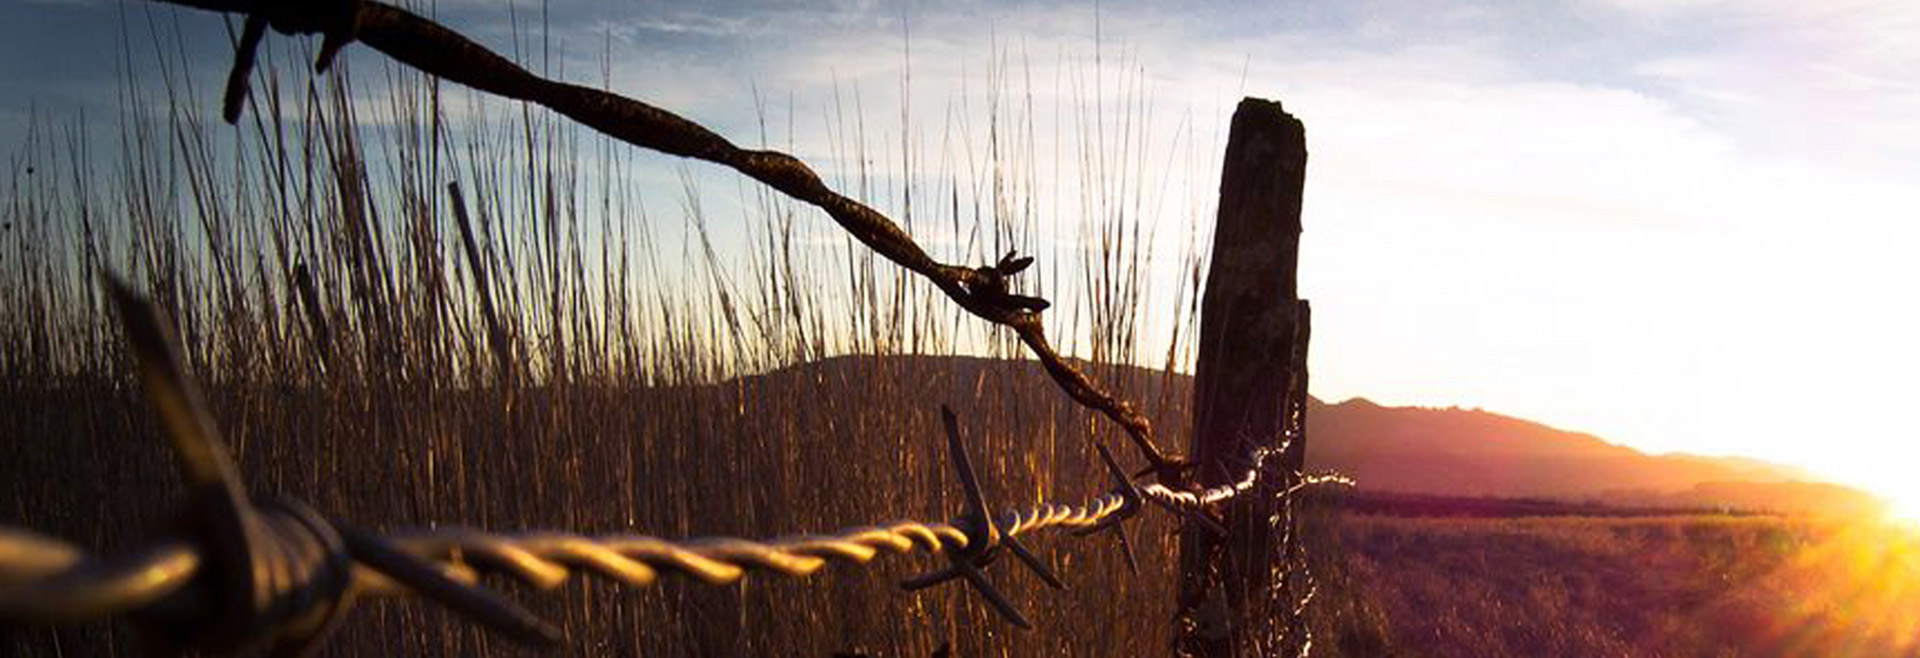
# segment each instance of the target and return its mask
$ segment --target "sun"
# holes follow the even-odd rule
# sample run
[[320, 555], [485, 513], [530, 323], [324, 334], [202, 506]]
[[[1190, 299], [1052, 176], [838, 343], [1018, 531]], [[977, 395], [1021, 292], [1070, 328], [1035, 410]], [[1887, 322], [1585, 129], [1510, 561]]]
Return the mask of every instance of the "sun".
[[1828, 482], [1847, 487], [1870, 496], [1878, 504], [1864, 509], [1854, 507], [1846, 516], [1862, 521], [1878, 520], [1889, 526], [1896, 527], [1920, 534], [1920, 479], [1900, 468], [1902, 460], [1882, 460], [1870, 463], [1853, 465], [1855, 468], [1833, 468], [1815, 471]]
[[1883, 519], [1888, 523], [1913, 529], [1920, 530], [1920, 482], [1914, 485], [1897, 487], [1875, 487], [1872, 492], [1884, 501]]

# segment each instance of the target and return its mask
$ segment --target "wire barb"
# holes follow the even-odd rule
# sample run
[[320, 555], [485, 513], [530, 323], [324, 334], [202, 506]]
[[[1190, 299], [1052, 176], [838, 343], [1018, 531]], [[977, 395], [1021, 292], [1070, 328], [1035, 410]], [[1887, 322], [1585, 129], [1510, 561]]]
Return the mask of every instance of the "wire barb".
[[250, 80], [259, 48], [268, 27], [287, 35], [318, 33], [322, 35], [322, 43], [315, 58], [315, 72], [324, 73], [341, 50], [356, 39], [361, 19], [362, 0], [320, 0], [247, 2], [243, 0], [172, 0], [179, 4], [187, 4], [220, 11], [246, 14], [242, 37], [236, 46], [235, 61], [228, 77], [223, 96], [222, 115], [226, 123], [233, 124], [239, 119], [250, 88]]
[[224, 89], [222, 116], [225, 122], [231, 125], [237, 123], [250, 90], [250, 78], [255, 64], [258, 48], [264, 38], [268, 23], [264, 16], [254, 15], [246, 18], [240, 39], [236, 46], [235, 59]]
[[1138, 575], [1139, 566], [1123, 523], [1137, 515], [1142, 504], [1143, 496], [1139, 490], [1103, 444], [1095, 444], [1103, 463], [1116, 484], [1115, 492], [1123, 500], [1122, 507], [1111, 516], [1092, 527], [1075, 531], [1076, 536], [1085, 536], [1102, 531], [1112, 531], [1131, 574]]
[[[949, 559], [951, 565], [945, 569], [909, 579], [901, 583], [902, 589], [915, 590], [963, 577], [1002, 616], [1021, 629], [1032, 629], [1032, 623], [987, 580], [980, 570], [997, 559], [997, 552], [1004, 544], [1051, 584], [1058, 582], [1038, 561], [1012, 538], [992, 516], [983, 491], [964, 446], [955, 413], [949, 407], [941, 405], [942, 421], [946, 431], [948, 452], [965, 494], [966, 508], [961, 515], [950, 522], [965, 534], [967, 540], [963, 545], [943, 547], [943, 551]], [[1008, 524], [1010, 531], [1018, 524]]]
[[278, 500], [256, 507], [248, 496], [200, 392], [187, 373], [177, 333], [163, 312], [108, 273], [103, 280], [116, 304], [146, 394], [181, 465], [189, 490], [179, 528], [198, 554], [191, 570], [181, 561], [177, 573], [192, 576], [180, 583], [210, 592], [210, 611], [187, 624], [170, 619], [153, 625], [161, 641], [182, 646], [227, 649], [265, 642], [272, 644], [276, 653], [295, 653], [319, 639], [348, 605], [351, 561], [332, 526], [306, 506]]
[[564, 635], [554, 626], [536, 617], [511, 601], [489, 590], [456, 581], [423, 559], [399, 549], [382, 538], [347, 528], [342, 533], [355, 560], [407, 587], [414, 593], [427, 597], [516, 641], [539, 646], [554, 646], [564, 641]]

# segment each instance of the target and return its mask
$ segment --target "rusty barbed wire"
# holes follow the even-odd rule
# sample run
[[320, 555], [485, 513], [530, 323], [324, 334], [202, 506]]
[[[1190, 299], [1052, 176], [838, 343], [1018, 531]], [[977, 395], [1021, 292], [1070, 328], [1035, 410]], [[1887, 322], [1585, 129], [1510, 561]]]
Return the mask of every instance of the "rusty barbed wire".
[[1103, 445], [1095, 445], [1114, 487], [1080, 505], [1041, 503], [995, 515], [972, 468], [955, 413], [942, 406], [948, 452], [967, 500], [962, 514], [941, 522], [903, 521], [760, 541], [723, 537], [671, 541], [642, 535], [585, 536], [553, 532], [502, 535], [464, 528], [409, 530], [378, 536], [331, 521], [297, 501], [255, 500], [246, 492], [195, 383], [186, 374], [172, 323], [149, 302], [108, 277], [147, 398], [155, 408], [189, 487], [181, 526], [131, 554], [108, 558], [91, 557], [70, 543], [0, 525], [0, 621], [75, 622], [124, 615], [144, 622], [162, 642], [217, 651], [266, 644], [280, 655], [298, 655], [317, 645], [340, 621], [359, 596], [408, 595], [426, 597], [517, 641], [548, 646], [564, 640], [561, 631], [478, 582], [484, 574], [502, 574], [538, 589], [557, 588], [575, 573], [588, 573], [632, 586], [652, 585], [663, 571], [679, 572], [710, 584], [731, 584], [753, 570], [803, 578], [833, 561], [866, 565], [884, 552], [906, 553], [919, 549], [948, 556], [950, 566], [899, 583], [909, 592], [963, 578], [1002, 616], [1023, 629], [1032, 624], [981, 572], [1008, 552], [1055, 589], [1065, 586], [1019, 539], [1047, 530], [1067, 530], [1078, 536], [1111, 531], [1131, 570], [1139, 568], [1124, 528], [1148, 500], [1219, 531], [1206, 508], [1263, 486], [1267, 451], [1256, 455], [1246, 476], [1232, 484], [1196, 493], [1172, 490], [1158, 483], [1139, 488]]
[[931, 256], [889, 217], [864, 203], [836, 192], [799, 158], [780, 151], [744, 149], [694, 121], [633, 98], [538, 76], [452, 29], [401, 8], [373, 0], [153, 0], [159, 2], [241, 15], [247, 17], [223, 98], [223, 115], [229, 123], [236, 121], [249, 96], [249, 80], [257, 50], [268, 27], [287, 35], [320, 34], [323, 39], [315, 70], [324, 71], [342, 48], [357, 40], [412, 68], [491, 94], [542, 105], [606, 135], [637, 146], [727, 166], [796, 199], [820, 208], [858, 240], [894, 263], [930, 281], [957, 304], [977, 317], [1014, 330], [1059, 388], [1072, 399], [1119, 424], [1162, 485], [1183, 484], [1188, 461], [1162, 452], [1151, 421], [1137, 407], [1106, 389], [1058, 353], [1046, 336], [1040, 314], [1049, 304], [1045, 299], [1011, 293], [1009, 280], [1030, 265], [1033, 259], [1010, 252], [993, 265], [972, 267], [942, 263]]

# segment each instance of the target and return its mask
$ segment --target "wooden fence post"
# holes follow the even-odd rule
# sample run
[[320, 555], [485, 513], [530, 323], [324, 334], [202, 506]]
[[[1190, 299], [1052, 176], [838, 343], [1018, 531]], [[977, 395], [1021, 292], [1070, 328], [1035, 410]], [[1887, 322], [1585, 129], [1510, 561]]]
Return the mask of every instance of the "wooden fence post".
[[[1198, 466], [1197, 481], [1208, 487], [1226, 484], [1247, 470], [1247, 461], [1257, 448], [1277, 449], [1290, 426], [1296, 428], [1296, 441], [1266, 461], [1267, 477], [1282, 488], [1293, 485], [1303, 467], [1308, 307], [1298, 297], [1296, 279], [1306, 152], [1303, 124], [1274, 101], [1246, 98], [1234, 113], [1224, 161], [1211, 267], [1203, 301], [1194, 398], [1195, 422], [1190, 454]], [[1188, 523], [1181, 534], [1181, 576], [1175, 632], [1176, 653], [1183, 656], [1298, 655], [1303, 631], [1294, 611], [1298, 578], [1289, 576], [1298, 554], [1293, 540], [1291, 506], [1272, 493], [1239, 496], [1224, 509], [1225, 537]]]

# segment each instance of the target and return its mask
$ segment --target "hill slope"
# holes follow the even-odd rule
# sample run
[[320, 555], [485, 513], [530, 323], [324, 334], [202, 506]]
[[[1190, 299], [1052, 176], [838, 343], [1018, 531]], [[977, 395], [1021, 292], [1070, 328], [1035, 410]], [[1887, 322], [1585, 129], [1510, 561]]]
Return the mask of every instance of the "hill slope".
[[1593, 435], [1556, 429], [1539, 423], [1474, 409], [1447, 408], [1383, 407], [1359, 398], [1309, 409], [1309, 465], [1353, 473], [1376, 490], [1461, 495], [1563, 497], [1592, 495], [1610, 491], [1680, 491], [1708, 481], [1784, 482], [1793, 479], [1787, 469], [1747, 460], [1725, 460], [1692, 456], [1656, 456], [1607, 442]]
[[[1385, 407], [1357, 397], [1335, 405], [1312, 400], [1308, 416], [1308, 467], [1349, 474], [1368, 490], [1455, 496], [1549, 498], [1700, 507], [1726, 506], [1791, 511], [1859, 504], [1866, 496], [1842, 487], [1804, 483], [1813, 478], [1794, 468], [1752, 459], [1648, 454], [1591, 435], [1477, 409]], [[748, 379], [777, 387], [783, 379], [804, 387], [882, 375], [920, 381], [919, 392], [938, 399], [960, 398], [978, 387], [1008, 387], [1034, 400], [1060, 395], [1033, 363], [962, 357], [895, 356], [883, 357], [838, 357]], [[1154, 418], [1165, 446], [1185, 451], [1193, 378], [1137, 368], [1099, 368], [1098, 378], [1118, 384]]]

